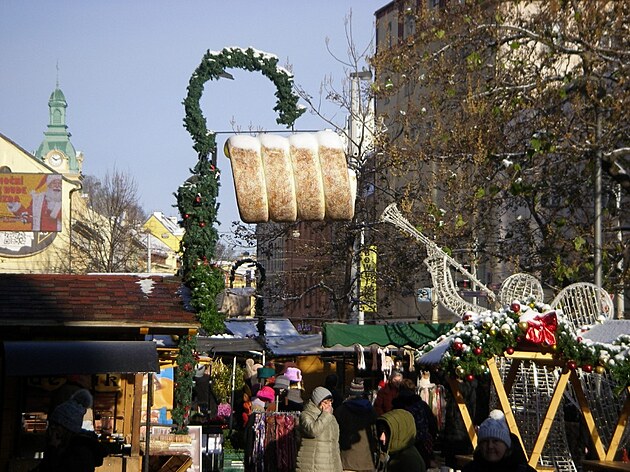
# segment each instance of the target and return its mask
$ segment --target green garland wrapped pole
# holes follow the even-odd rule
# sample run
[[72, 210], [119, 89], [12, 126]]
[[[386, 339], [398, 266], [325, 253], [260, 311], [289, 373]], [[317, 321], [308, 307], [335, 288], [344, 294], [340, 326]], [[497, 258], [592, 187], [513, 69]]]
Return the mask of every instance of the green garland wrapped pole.
[[[182, 266], [184, 284], [191, 290], [191, 305], [196, 312], [202, 327], [209, 334], [218, 334], [224, 330], [224, 320], [216, 305], [216, 298], [224, 287], [224, 277], [222, 271], [212, 264], [218, 239], [217, 222], [219, 179], [220, 174], [216, 164], [216, 133], [209, 132], [199, 103], [207, 80], [217, 80], [226, 74], [227, 67], [260, 72], [275, 84], [277, 102], [274, 109], [278, 114], [277, 123], [291, 127], [296, 119], [304, 113], [305, 109], [298, 106], [298, 97], [293, 91], [293, 76], [279, 65], [277, 56], [248, 48], [225, 48], [219, 52], [207, 51], [198, 67], [192, 75], [187, 89], [188, 93], [183, 103], [185, 108], [184, 126], [191, 135], [198, 155], [197, 165], [191, 170], [192, 176], [179, 187], [176, 197], [181, 218], [180, 223], [185, 230], [180, 249], [182, 253]], [[173, 414], [175, 432], [186, 433], [191, 396], [194, 369], [186, 370], [187, 360], [192, 358], [195, 344], [189, 335], [181, 338]]]

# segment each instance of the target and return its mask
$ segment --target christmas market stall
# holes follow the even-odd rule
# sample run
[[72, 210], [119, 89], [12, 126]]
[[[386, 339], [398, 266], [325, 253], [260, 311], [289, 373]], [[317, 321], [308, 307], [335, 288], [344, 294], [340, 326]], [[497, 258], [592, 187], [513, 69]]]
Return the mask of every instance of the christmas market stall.
[[[627, 423], [630, 412], [630, 320], [608, 320], [606, 309], [589, 325], [575, 326], [574, 319], [564, 315], [556, 299], [551, 305], [531, 300], [521, 302], [516, 300], [499, 311], [467, 312], [448, 334], [429, 344], [418, 362], [423, 367], [441, 371], [448, 380], [473, 446], [477, 442], [475, 425], [462, 391], [467, 384], [479, 378], [490, 378], [493, 388], [492, 403], [503, 411], [511, 431], [519, 440], [531, 466], [539, 470], [571, 471], [576, 470], [630, 470], [630, 465], [621, 461], [628, 441]], [[563, 415], [571, 407], [577, 408], [589, 439], [583, 448], [588, 451], [585, 457], [571, 450]], [[607, 299], [603, 298], [599, 306], [607, 306]]]
[[[142, 467], [144, 442], [140, 431], [154, 419], [147, 414], [143, 391], [158, 391], [154, 383], [161, 364], [176, 362], [183, 342], [190, 339], [199, 326], [194, 313], [186, 309], [185, 291], [179, 278], [164, 275], [110, 274], [77, 275], [61, 274], [0, 274], [0, 339], [2, 343], [0, 381], [2, 388], [3, 407], [0, 413], [0, 469], [13, 471], [30, 470], [42, 459], [45, 449], [47, 419], [56, 406], [65, 401], [77, 390], [84, 389], [91, 393], [92, 405], [83, 419], [85, 429], [92, 430], [109, 454], [99, 471], [140, 471]], [[173, 346], [162, 346], [146, 336], [160, 335], [175, 341]], [[170, 392], [167, 387], [157, 392], [162, 395]]]

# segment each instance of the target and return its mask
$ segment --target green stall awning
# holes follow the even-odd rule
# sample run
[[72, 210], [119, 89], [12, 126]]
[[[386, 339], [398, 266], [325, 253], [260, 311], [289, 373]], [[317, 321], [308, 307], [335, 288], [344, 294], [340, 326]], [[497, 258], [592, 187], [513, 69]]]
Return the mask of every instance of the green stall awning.
[[394, 323], [378, 325], [353, 325], [338, 323], [324, 323], [323, 328], [323, 336], [322, 343], [324, 347], [331, 347], [336, 345], [349, 346], [356, 344], [364, 346], [371, 345], [419, 348], [445, 334], [449, 332], [454, 325], [450, 323]]

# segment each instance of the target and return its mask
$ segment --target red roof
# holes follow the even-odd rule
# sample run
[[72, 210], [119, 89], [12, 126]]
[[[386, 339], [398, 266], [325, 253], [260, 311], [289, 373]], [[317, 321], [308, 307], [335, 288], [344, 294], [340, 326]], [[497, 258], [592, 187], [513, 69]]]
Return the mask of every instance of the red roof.
[[116, 274], [76, 275], [58, 274], [0, 274], [0, 326], [24, 327], [47, 326], [130, 328], [138, 327], [199, 328], [196, 314], [186, 307], [188, 290], [177, 277], [158, 275]]

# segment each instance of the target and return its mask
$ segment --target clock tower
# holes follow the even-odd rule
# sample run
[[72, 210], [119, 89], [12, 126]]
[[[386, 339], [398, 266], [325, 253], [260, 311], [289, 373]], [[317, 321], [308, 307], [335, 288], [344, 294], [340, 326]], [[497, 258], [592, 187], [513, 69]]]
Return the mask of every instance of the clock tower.
[[49, 108], [49, 122], [47, 129], [44, 133], [44, 139], [35, 154], [36, 157], [43, 161], [57, 172], [67, 174], [80, 174], [83, 160], [82, 154], [77, 152], [70, 140], [71, 135], [66, 124], [66, 115], [67, 103], [64, 95], [57, 82], [56, 88], [50, 96], [48, 104]]

